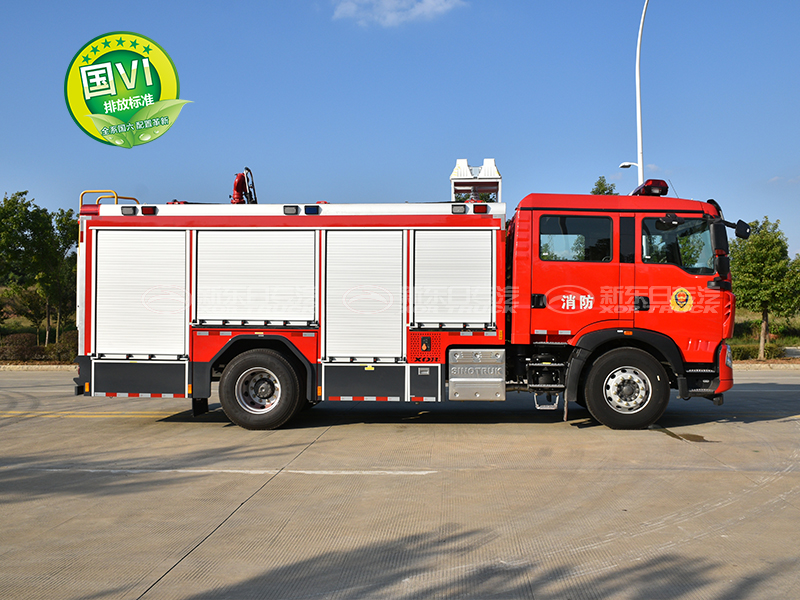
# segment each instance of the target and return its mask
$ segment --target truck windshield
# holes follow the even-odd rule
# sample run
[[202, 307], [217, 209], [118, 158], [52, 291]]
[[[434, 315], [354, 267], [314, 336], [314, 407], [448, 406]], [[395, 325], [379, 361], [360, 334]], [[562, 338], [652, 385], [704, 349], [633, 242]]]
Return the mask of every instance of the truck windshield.
[[671, 229], [663, 231], [656, 228], [657, 218], [645, 218], [642, 222], [642, 258], [644, 263], [655, 263], [676, 265], [691, 274], [704, 275], [710, 275], [715, 273], [714, 264], [714, 256], [709, 227], [709, 222], [703, 219], [687, 219], [682, 223]]

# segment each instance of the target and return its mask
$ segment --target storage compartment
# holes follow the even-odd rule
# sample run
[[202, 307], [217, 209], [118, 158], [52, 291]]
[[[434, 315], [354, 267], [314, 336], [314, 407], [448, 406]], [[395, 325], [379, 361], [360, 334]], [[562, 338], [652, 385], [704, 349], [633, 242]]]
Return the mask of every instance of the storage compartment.
[[400, 359], [403, 355], [404, 280], [403, 257], [403, 231], [329, 231], [327, 235], [327, 248], [325, 346], [327, 358], [343, 360]]
[[100, 354], [145, 355], [157, 355], [170, 356], [174, 359], [185, 354], [188, 301], [186, 255], [187, 238], [185, 231], [157, 230], [99, 230], [96, 235], [95, 319], [96, 323], [95, 351]]
[[203, 321], [232, 321], [281, 322], [286, 321], [306, 323], [316, 321], [316, 235], [314, 231], [274, 231], [268, 230], [252, 231], [238, 230], [198, 231], [197, 238], [197, 318]]
[[422, 365], [414, 364], [409, 366], [409, 374], [410, 400], [414, 402], [439, 402], [441, 398], [440, 365]]
[[323, 377], [324, 399], [335, 401], [405, 401], [405, 365], [357, 364], [325, 364], [323, 368]]
[[448, 351], [449, 387], [448, 400], [465, 401], [496, 401], [505, 400], [505, 350], [495, 349], [458, 349]]
[[114, 393], [119, 394], [157, 394], [161, 396], [168, 395], [185, 395], [187, 391], [187, 361], [175, 362], [147, 361], [136, 362], [126, 361], [95, 361], [92, 366], [93, 370], [93, 393], [98, 394]]
[[494, 231], [446, 230], [422, 230], [414, 233], [413, 320], [415, 325], [421, 327], [435, 327], [444, 326], [461, 327], [465, 324], [480, 328], [494, 326], [495, 314], [494, 245]]

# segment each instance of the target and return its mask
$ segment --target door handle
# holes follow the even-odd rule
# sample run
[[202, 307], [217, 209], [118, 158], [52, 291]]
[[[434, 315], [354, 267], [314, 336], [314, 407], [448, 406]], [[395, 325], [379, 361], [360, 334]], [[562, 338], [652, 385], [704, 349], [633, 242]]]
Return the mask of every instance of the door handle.
[[649, 311], [650, 305], [650, 301], [649, 297], [643, 296], [634, 296], [634, 311], [641, 311], [645, 312]]

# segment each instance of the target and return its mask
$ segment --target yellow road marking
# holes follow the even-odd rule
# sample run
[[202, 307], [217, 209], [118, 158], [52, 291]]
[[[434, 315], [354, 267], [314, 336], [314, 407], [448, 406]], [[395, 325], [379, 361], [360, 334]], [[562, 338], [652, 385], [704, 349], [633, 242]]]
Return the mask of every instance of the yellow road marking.
[[50, 418], [153, 418], [174, 416], [177, 413], [173, 411], [169, 412], [111, 412], [105, 413], [93, 412], [89, 413], [71, 412], [52, 412], [30, 411], [0, 411], [0, 418], [4, 417], [8, 418], [13, 417], [28, 417], [33, 418], [37, 417]]

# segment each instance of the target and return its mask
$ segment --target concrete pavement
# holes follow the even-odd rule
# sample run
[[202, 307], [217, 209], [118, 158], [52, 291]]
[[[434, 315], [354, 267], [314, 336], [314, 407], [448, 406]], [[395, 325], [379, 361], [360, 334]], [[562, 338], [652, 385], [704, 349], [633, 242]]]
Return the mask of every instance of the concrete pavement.
[[193, 419], [187, 400], [82, 398], [71, 396], [69, 372], [0, 372], [0, 597], [58, 599], [371, 598], [703, 599], [800, 598], [800, 473], [800, 373], [793, 371], [737, 371], [737, 385], [720, 408], [705, 400], [673, 401], [658, 426], [646, 431], [612, 431], [593, 423], [587, 412], [572, 404], [568, 423], [561, 422], [561, 412], [538, 412], [520, 394], [505, 403], [422, 406], [324, 404], [305, 412], [287, 428], [271, 432], [250, 432], [229, 424], [212, 397], [210, 414]]

